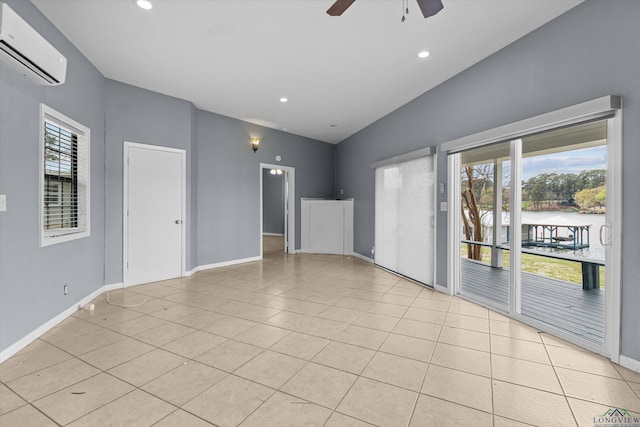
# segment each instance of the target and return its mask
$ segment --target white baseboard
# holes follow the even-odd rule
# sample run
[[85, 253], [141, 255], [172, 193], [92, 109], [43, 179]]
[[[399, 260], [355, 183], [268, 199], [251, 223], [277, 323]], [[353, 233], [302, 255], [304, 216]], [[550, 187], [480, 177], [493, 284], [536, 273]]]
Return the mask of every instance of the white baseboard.
[[[352, 253], [346, 253], [342, 254], [344, 256], [352, 256], [360, 259], [370, 263], [374, 263], [374, 260], [372, 259], [355, 252], [350, 252]], [[301, 254], [309, 254], [330, 255], [341, 255], [341, 254], [326, 254], [310, 252], [309, 250], [304, 249], [300, 249], [296, 251], [296, 253]]]
[[186, 276], [190, 276], [200, 271], [205, 270], [219, 268], [239, 264], [251, 262], [260, 261], [262, 257], [258, 256], [254, 257], [233, 260], [205, 265], [198, 266], [191, 270], [186, 272]]
[[18, 352], [74, 313], [88, 303], [99, 296], [107, 290], [114, 289], [122, 286], [122, 284], [115, 284], [113, 285], [106, 285], [99, 288], [95, 291], [74, 304], [62, 312], [43, 324], [27, 335], [0, 352], [0, 364]]
[[640, 361], [631, 358], [623, 355], [620, 355], [620, 357], [619, 364], [624, 367], [631, 370], [638, 372], [640, 372]]
[[356, 252], [354, 252], [350, 255], [355, 257], [370, 263], [374, 263], [374, 259], [367, 257]]
[[453, 294], [452, 289], [445, 287], [436, 283], [434, 286], [434, 289], [440, 292], [444, 293], [448, 295], [452, 295]]
[[284, 236], [284, 233], [271, 233], [263, 232], [263, 235], [268, 236], [275, 236], [277, 237]]

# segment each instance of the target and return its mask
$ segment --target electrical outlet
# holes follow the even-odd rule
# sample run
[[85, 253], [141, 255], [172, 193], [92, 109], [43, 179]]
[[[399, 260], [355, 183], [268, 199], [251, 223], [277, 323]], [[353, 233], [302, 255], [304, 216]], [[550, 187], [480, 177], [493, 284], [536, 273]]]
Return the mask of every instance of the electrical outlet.
[[68, 285], [65, 284], [63, 288], [64, 295], [67, 295], [68, 293]]

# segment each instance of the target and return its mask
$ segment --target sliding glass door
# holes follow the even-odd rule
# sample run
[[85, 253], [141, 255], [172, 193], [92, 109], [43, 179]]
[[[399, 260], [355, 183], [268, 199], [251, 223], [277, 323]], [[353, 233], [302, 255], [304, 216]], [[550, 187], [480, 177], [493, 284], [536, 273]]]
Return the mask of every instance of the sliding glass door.
[[454, 188], [458, 193], [459, 218], [457, 271], [460, 294], [484, 304], [507, 312], [532, 324], [545, 326], [551, 330], [602, 347], [605, 343], [605, 276], [611, 257], [607, 248], [612, 204], [606, 201], [611, 192], [607, 158], [607, 118], [481, 146], [453, 154], [449, 164], [456, 169]]
[[606, 259], [605, 242], [600, 240], [600, 233], [607, 222], [607, 122], [604, 120], [551, 131], [522, 139], [523, 154], [521, 164], [522, 175], [521, 216], [521, 286], [522, 292], [521, 315], [550, 325], [565, 332], [599, 345], [604, 345], [605, 313], [605, 279]]
[[510, 142], [504, 142], [466, 151], [460, 154], [461, 163], [459, 168], [461, 217], [460, 259], [461, 291], [478, 299], [489, 305], [505, 310], [509, 308], [509, 242], [510, 220], [509, 212]]

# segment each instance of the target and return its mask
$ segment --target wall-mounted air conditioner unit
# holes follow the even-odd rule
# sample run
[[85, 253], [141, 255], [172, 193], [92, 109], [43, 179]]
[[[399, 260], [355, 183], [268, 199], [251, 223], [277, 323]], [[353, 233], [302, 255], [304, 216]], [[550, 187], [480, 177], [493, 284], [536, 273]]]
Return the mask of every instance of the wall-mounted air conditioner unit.
[[48, 85], [57, 85], [65, 83], [67, 62], [66, 58], [61, 54], [34, 29], [6, 4], [1, 2], [0, 7], [0, 59], [39, 84]]

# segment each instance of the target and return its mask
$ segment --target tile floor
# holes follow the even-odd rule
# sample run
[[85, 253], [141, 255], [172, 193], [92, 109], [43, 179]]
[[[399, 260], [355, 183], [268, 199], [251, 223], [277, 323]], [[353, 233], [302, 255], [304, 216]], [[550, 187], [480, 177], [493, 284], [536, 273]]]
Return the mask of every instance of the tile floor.
[[640, 374], [613, 364], [607, 360], [472, 303], [431, 291], [352, 257], [313, 255], [289, 256], [265, 249], [265, 261], [199, 272], [192, 277], [148, 284], [111, 292], [96, 299], [94, 311], [80, 310], [0, 366], [0, 426], [8, 426], [273, 426], [521, 426], [594, 426], [593, 418], [616, 406], [640, 414]]

